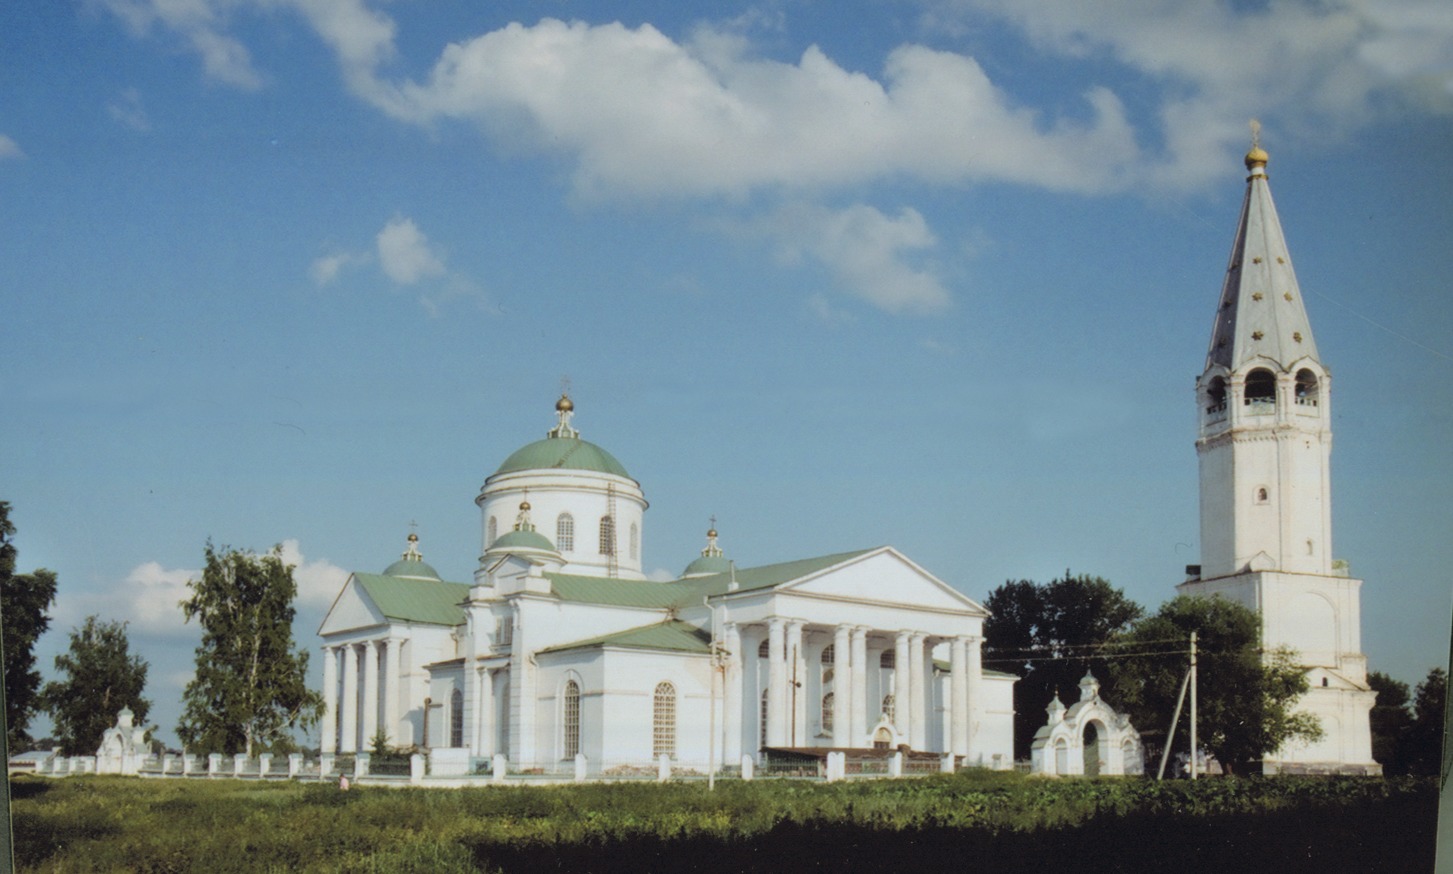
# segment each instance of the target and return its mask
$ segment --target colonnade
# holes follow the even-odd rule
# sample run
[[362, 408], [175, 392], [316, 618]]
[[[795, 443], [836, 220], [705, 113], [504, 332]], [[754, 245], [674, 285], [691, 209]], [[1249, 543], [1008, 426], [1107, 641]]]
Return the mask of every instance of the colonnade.
[[398, 736], [399, 705], [401, 680], [399, 663], [402, 641], [395, 638], [381, 638], [323, 647], [323, 690], [325, 707], [321, 727], [321, 750], [325, 753], [350, 753], [367, 750], [381, 727], [390, 745], [399, 745], [405, 741]]
[[[891, 695], [891, 721], [899, 743], [907, 743], [914, 751], [940, 747], [942, 751], [967, 756], [974, 747], [982, 708], [981, 638], [973, 635], [942, 636], [909, 630], [882, 630], [860, 625], [811, 626], [805, 621], [775, 617], [753, 624], [724, 623], [722, 642], [727, 653], [725, 703], [728, 738], [739, 739], [745, 748], [737, 752], [753, 752], [756, 746], [864, 748], [872, 745], [870, 734], [879, 723]], [[933, 649], [947, 643], [950, 668], [946, 701], [936, 702], [947, 710], [947, 730], [934, 731], [934, 723], [945, 718], [937, 709], [933, 688]], [[824, 631], [832, 636], [831, 685], [809, 682], [811, 669], [824, 662], [809, 658], [804, 636], [814, 635], [820, 643]], [[825, 702], [819, 696], [831, 690], [831, 705], [818, 721], [822, 731], [812, 735], [810, 712]], [[760, 677], [761, 646], [765, 638], [766, 677]], [[875, 686], [880, 695], [870, 702], [870, 685]], [[751, 719], [761, 719], [765, 707], [764, 730]], [[811, 648], [820, 657], [827, 643]], [[869, 684], [875, 670], [882, 680]], [[726, 752], [731, 755], [736, 745], [729, 743]], [[885, 672], [890, 652], [892, 669]]]

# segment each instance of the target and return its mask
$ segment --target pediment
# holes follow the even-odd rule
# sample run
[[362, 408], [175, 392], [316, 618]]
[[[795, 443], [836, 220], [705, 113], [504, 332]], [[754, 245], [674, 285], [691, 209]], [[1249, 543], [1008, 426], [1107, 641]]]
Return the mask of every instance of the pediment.
[[883, 547], [779, 587], [778, 592], [906, 606], [914, 608], [956, 612], [969, 612], [987, 616], [987, 612], [981, 605], [935, 577], [891, 547]]
[[356, 578], [351, 575], [325, 617], [319, 629], [319, 635], [324, 636], [386, 624], [388, 620], [369, 597]]

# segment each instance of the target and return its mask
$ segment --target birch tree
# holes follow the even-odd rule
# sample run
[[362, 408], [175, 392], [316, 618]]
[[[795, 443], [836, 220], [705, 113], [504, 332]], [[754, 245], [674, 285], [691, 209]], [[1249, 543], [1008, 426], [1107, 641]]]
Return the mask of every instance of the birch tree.
[[67, 755], [91, 755], [95, 753], [106, 730], [115, 724], [118, 712], [124, 707], [130, 709], [137, 725], [144, 725], [152, 703], [142, 695], [150, 665], [138, 655], [131, 652], [125, 622], [103, 621], [92, 615], [85, 618], [82, 626], [71, 630], [69, 651], [55, 657], [55, 666], [65, 679], [48, 682], [41, 692], [42, 706], [52, 715], [55, 736]]
[[292, 635], [296, 589], [292, 566], [283, 563], [280, 546], [263, 555], [215, 546], [209, 540], [205, 553], [205, 567], [200, 579], [187, 582], [192, 596], [180, 604], [188, 620], [197, 619], [202, 629], [202, 641], [196, 652], [196, 674], [184, 692], [184, 713], [178, 728], [179, 737], [190, 747], [211, 752], [254, 754], [256, 748], [289, 747], [291, 729], [311, 727], [322, 711], [322, 695], [306, 687], [307, 652], [294, 647]]

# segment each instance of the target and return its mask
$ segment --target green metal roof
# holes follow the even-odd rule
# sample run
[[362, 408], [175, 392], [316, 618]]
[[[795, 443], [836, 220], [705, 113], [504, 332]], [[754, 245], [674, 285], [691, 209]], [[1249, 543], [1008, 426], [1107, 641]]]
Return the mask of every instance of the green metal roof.
[[464, 611], [459, 605], [467, 599], [469, 586], [465, 584], [431, 580], [405, 579], [393, 576], [359, 573], [354, 573], [354, 578], [377, 608], [389, 619], [453, 626], [464, 622]]
[[490, 550], [527, 549], [555, 552], [555, 548], [545, 536], [534, 530], [513, 530], [499, 536], [490, 546]]
[[615, 647], [705, 654], [709, 652], [710, 633], [694, 625], [678, 620], [670, 620], [665, 622], [638, 627], [597, 637], [545, 649], [546, 653], [586, 648], [610, 646]]
[[551, 437], [528, 444], [510, 455], [496, 471], [495, 475], [524, 470], [566, 469], [594, 471], [630, 478], [624, 466], [608, 452], [595, 444], [577, 438], [565, 437]]
[[692, 561], [685, 569], [682, 574], [683, 578], [695, 575], [704, 575], [727, 572], [730, 570], [730, 562], [726, 557], [719, 555], [713, 556], [701, 556]]
[[387, 576], [400, 577], [408, 577], [435, 580], [442, 580], [437, 571], [430, 565], [420, 559], [406, 558], [396, 561], [384, 570], [383, 574]]
[[[552, 592], [564, 601], [652, 609], [659, 609], [700, 604], [704, 597], [726, 593], [733, 575], [728, 571], [711, 575], [663, 583], [592, 576], [546, 573], [552, 584]], [[738, 592], [769, 588], [798, 579], [867, 553], [873, 550], [854, 551], [752, 568], [738, 569], [735, 574]]]

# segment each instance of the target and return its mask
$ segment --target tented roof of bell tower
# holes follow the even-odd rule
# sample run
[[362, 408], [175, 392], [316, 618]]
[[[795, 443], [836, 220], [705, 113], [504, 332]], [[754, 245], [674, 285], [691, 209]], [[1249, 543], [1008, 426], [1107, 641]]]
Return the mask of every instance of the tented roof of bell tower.
[[1277, 363], [1284, 371], [1299, 359], [1310, 357], [1317, 360], [1317, 351], [1276, 209], [1269, 189], [1266, 172], [1267, 152], [1254, 145], [1245, 160], [1250, 175], [1207, 354], [1206, 369], [1220, 364], [1234, 373], [1258, 359]]

